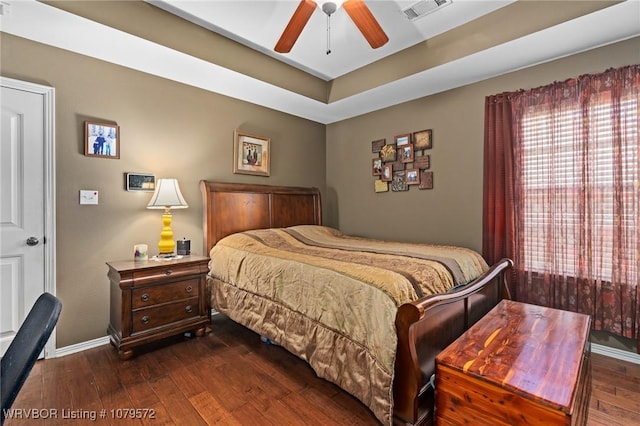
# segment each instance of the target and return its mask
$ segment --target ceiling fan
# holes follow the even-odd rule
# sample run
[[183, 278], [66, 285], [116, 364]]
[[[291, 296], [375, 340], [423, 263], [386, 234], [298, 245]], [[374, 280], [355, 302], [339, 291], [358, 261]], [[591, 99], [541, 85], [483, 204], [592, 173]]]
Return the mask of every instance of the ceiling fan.
[[[387, 43], [389, 39], [363, 0], [348, 0], [341, 4], [351, 19], [358, 28], [371, 47], [375, 49], [380, 47]], [[274, 49], [277, 53], [289, 53], [314, 11], [317, 6], [316, 2], [312, 0], [301, 0], [298, 6], [277, 43]], [[329, 1], [323, 3], [322, 8], [323, 12], [329, 17], [335, 12], [338, 7], [335, 2]], [[330, 53], [329, 49], [326, 54]]]

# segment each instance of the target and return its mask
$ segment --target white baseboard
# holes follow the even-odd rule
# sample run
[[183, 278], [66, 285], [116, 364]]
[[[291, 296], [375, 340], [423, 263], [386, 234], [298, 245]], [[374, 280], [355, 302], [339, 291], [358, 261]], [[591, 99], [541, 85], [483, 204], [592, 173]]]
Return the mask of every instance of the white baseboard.
[[640, 364], [640, 355], [632, 352], [610, 347], [608, 346], [592, 343], [591, 346], [591, 352], [599, 354], [620, 360], [629, 362], [637, 364]]
[[103, 337], [97, 338], [92, 340], [56, 349], [53, 357], [61, 357], [97, 347], [107, 344], [111, 341], [108, 335]]

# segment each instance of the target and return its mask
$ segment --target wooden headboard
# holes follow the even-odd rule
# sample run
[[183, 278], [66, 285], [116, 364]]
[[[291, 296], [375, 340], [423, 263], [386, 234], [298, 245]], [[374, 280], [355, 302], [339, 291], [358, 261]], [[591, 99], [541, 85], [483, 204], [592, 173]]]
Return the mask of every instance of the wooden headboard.
[[212, 247], [222, 238], [233, 233], [254, 229], [285, 227], [304, 224], [322, 225], [322, 219], [320, 190], [315, 188], [273, 186], [267, 185], [213, 182], [202, 180], [200, 186], [203, 199], [203, 229], [204, 233], [203, 244], [203, 254], [208, 255]]

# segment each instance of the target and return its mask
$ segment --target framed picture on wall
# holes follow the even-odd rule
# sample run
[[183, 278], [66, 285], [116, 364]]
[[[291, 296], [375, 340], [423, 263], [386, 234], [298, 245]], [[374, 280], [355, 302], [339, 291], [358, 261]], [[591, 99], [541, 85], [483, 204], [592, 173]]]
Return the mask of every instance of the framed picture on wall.
[[382, 148], [385, 144], [386, 143], [386, 139], [378, 139], [380, 140], [373, 141], [372, 144], [372, 153], [379, 153]]
[[398, 135], [394, 138], [396, 146], [399, 148], [403, 146], [405, 146], [411, 143], [411, 134], [400, 134], [402, 135]]
[[382, 171], [380, 179], [385, 182], [389, 182], [392, 181], [393, 173], [393, 169], [392, 164], [384, 164], [382, 168]]
[[379, 155], [383, 162], [388, 162], [397, 160], [396, 159], [396, 146], [395, 144], [391, 144], [389, 145], [385, 145], [382, 147]]
[[420, 174], [420, 178], [419, 189], [433, 189], [433, 172], [425, 171], [421, 171]]
[[429, 129], [420, 131], [413, 133], [414, 145], [416, 150], [431, 149], [432, 147], [432, 129]]
[[421, 169], [429, 169], [430, 167], [430, 156], [428, 155], [422, 155], [420, 156], [415, 156], [414, 161], [414, 167]]
[[405, 177], [407, 185], [419, 185], [420, 183], [420, 178], [419, 169], [415, 168], [411, 168], [413, 169], [408, 169], [407, 168]]
[[374, 189], [376, 193], [383, 192], [387, 192], [389, 189], [389, 183], [381, 180], [375, 180], [374, 183]]
[[240, 174], [246, 174], [264, 176], [270, 176], [270, 138], [234, 131], [234, 158], [233, 173]]
[[374, 176], [380, 176], [382, 173], [382, 159], [378, 158], [374, 158], [372, 161], [372, 165], [373, 173]]
[[413, 146], [414, 145], [410, 144], [408, 145], [402, 146], [399, 151], [401, 152], [401, 155], [400, 155], [402, 163], [409, 163], [414, 161], [414, 151]]
[[120, 159], [120, 141], [119, 126], [116, 124], [101, 123], [97, 122], [85, 121], [85, 156], [116, 159]]
[[408, 191], [409, 187], [406, 181], [405, 175], [405, 171], [398, 171], [393, 173], [391, 185], [391, 191], [396, 192]]

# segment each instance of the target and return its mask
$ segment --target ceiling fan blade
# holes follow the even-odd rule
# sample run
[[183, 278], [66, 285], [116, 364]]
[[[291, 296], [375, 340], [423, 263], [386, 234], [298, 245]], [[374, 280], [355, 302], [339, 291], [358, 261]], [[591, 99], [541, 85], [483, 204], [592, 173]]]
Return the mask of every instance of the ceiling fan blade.
[[292, 16], [287, 26], [283, 32], [274, 49], [278, 53], [289, 53], [314, 11], [317, 5], [314, 0], [301, 0], [300, 3]]
[[386, 44], [389, 40], [386, 34], [364, 2], [363, 0], [348, 0], [343, 5], [345, 10], [372, 48], [376, 49]]

